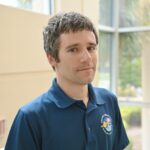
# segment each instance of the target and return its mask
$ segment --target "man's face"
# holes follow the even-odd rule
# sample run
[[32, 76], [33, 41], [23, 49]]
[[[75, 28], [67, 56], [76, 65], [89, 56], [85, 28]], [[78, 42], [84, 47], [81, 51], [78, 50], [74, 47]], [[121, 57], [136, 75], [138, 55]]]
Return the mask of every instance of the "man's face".
[[73, 84], [84, 84], [84, 85], [91, 82], [93, 79], [95, 74], [97, 59], [96, 52], [96, 48], [97, 44], [96, 43], [96, 39], [94, 33], [90, 31], [84, 30], [83, 31], [79, 31], [74, 33], [73, 32], [61, 34], [60, 39], [59, 55], [59, 59], [60, 61], [58, 62], [53, 59], [53, 65], [55, 68], [56, 73], [58, 82], [60, 82], [66, 84], [66, 83]]

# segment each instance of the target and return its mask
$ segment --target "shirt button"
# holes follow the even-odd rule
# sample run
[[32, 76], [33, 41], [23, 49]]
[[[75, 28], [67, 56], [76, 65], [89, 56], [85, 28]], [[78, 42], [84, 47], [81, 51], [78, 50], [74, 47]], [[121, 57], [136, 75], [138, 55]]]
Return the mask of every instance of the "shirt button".
[[89, 133], [91, 130], [91, 128], [89, 126], [88, 129]]

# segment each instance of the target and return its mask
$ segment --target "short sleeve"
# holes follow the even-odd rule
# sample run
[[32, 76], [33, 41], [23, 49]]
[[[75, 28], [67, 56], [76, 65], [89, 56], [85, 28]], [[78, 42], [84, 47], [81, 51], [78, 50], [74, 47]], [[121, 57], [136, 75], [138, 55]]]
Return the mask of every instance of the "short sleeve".
[[114, 139], [115, 139], [114, 141], [113, 150], [123, 150], [129, 143], [129, 141], [124, 127], [120, 111], [117, 100], [117, 97], [116, 99], [116, 107], [115, 105], [116, 113], [116, 122]]
[[5, 150], [40, 150], [40, 144], [38, 138], [37, 134], [34, 130], [32, 126], [32, 122], [30, 122], [25, 113], [20, 110], [16, 116], [9, 133], [5, 148]]

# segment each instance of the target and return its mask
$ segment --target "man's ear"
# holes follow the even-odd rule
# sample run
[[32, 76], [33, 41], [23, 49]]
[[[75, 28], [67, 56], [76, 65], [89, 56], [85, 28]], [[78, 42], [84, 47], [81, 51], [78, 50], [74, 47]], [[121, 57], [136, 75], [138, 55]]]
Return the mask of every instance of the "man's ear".
[[50, 54], [46, 54], [47, 56], [48, 61], [50, 65], [54, 68], [55, 68], [57, 62], [56, 61], [54, 57]]

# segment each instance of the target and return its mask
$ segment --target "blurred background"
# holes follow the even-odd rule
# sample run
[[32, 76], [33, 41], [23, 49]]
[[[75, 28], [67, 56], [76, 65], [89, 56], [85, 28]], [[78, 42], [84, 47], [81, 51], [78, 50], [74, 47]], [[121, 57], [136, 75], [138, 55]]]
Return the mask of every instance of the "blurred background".
[[50, 87], [51, 82], [55, 75], [48, 63], [44, 54], [43, 45], [42, 32], [44, 27], [47, 23], [49, 17], [59, 12], [76, 11], [88, 16], [94, 23], [99, 35], [98, 62], [97, 72], [93, 84], [100, 87], [103, 87], [111, 91], [117, 95], [120, 108], [124, 123], [130, 140], [130, 144], [126, 150], [150, 150], [150, 144], [149, 140], [150, 130], [150, 65], [150, 1], [148, 0], [75, 0], [0, 0], [0, 98], [0, 148], [4, 146], [13, 120], [19, 108], [39, 95]]

